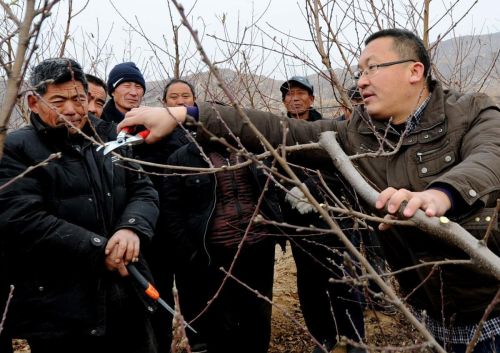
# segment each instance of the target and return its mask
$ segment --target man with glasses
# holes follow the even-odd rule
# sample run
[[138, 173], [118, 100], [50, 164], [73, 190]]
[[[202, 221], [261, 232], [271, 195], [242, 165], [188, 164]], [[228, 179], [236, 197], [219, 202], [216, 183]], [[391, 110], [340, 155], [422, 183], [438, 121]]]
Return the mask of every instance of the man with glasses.
[[[381, 210], [386, 208], [390, 215], [396, 213], [400, 206], [406, 204], [403, 213], [405, 217], [412, 217], [417, 209], [421, 209], [429, 216], [446, 216], [456, 221], [478, 238], [483, 238], [491, 220], [496, 218], [495, 205], [500, 192], [500, 110], [488, 96], [479, 93], [465, 94], [442, 89], [441, 84], [431, 79], [429, 56], [421, 40], [412, 32], [400, 29], [386, 29], [368, 36], [359, 60], [358, 87], [362, 95], [365, 107], [363, 111], [356, 110], [349, 123], [324, 120], [311, 123], [290, 119], [286, 144], [304, 143], [317, 140], [319, 134], [326, 130], [337, 130], [339, 142], [349, 156], [369, 152], [391, 152], [376, 158], [360, 158], [356, 160], [357, 167], [381, 192], [373, 208]], [[474, 266], [454, 263], [438, 266], [420, 266], [397, 274], [400, 291], [438, 341], [450, 351], [463, 352], [477, 329], [480, 333], [474, 352], [500, 351], [500, 305], [492, 303], [499, 288], [498, 280]], [[394, 271], [429, 262], [469, 258], [463, 251], [416, 228], [380, 224], [380, 238], [387, 261]], [[219, 115], [248, 148], [258, 148], [258, 140], [234, 109], [200, 104], [197, 111], [188, 111], [192, 115], [198, 115], [201, 122], [218, 136], [228, 136], [224, 126], [216, 121]], [[152, 129], [149, 142], [174, 128], [161, 120], [166, 113], [159, 110], [142, 110], [128, 114], [125, 125], [145, 124]], [[283, 119], [267, 113], [247, 111], [251, 120], [268, 140], [276, 146], [283, 141]], [[487, 239], [487, 246], [498, 255], [500, 252], [500, 233], [496, 220]], [[185, 121], [186, 108], [179, 108], [173, 113], [178, 121]], [[310, 160], [320, 157], [318, 152], [311, 151], [306, 157]]]

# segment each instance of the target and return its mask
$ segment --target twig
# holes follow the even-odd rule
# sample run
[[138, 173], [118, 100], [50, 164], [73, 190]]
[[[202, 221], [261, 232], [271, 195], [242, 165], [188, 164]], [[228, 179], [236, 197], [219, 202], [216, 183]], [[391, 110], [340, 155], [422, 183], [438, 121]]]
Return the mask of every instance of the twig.
[[310, 333], [306, 327], [305, 327], [295, 318], [287, 311], [256, 290], [248, 286], [248, 285], [237, 278], [230, 272], [221, 267], [220, 270], [225, 274], [227, 278], [230, 278], [245, 288], [253, 293], [259, 298], [267, 302], [280, 311], [288, 318], [292, 321], [305, 332], [308, 334], [311, 339], [317, 346], [322, 347], [323, 352], [328, 353], [328, 351], [324, 349], [321, 343]]
[[50, 154], [47, 158], [41, 162], [33, 166], [30, 166], [24, 171], [4, 184], [0, 186], [0, 190], [2, 190], [6, 188], [17, 180], [20, 179], [35, 169], [46, 165], [52, 160], [61, 158], [62, 155], [61, 152]]
[[500, 303], [500, 289], [499, 289], [496, 294], [494, 298], [488, 306], [485, 311], [480, 321], [477, 326], [473, 337], [467, 346], [465, 353], [472, 353], [480, 337], [482, 329], [484, 325], [484, 323], [487, 319], [493, 310], [497, 307], [498, 303]]
[[7, 299], [5, 308], [3, 312], [2, 319], [0, 322], [0, 334], [1, 334], [4, 328], [4, 325], [7, 318], [7, 314], [10, 304], [11, 301], [13, 297], [14, 289], [15, 289], [14, 285], [10, 285], [10, 289], [9, 294]]

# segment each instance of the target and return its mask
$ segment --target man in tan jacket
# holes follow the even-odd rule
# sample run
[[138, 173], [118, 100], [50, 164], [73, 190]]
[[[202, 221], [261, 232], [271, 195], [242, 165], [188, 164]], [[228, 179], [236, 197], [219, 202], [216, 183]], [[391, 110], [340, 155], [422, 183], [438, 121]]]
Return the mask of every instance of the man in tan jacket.
[[[357, 167], [381, 192], [373, 208], [381, 210], [386, 207], [390, 215], [396, 213], [403, 201], [407, 202], [403, 215], [410, 218], [418, 209], [422, 209], [428, 217], [445, 215], [458, 222], [478, 238], [484, 236], [490, 220], [494, 219], [496, 202], [500, 189], [500, 111], [493, 101], [483, 94], [463, 94], [443, 89], [439, 83], [431, 80], [429, 56], [421, 40], [411, 32], [399, 29], [390, 29], [377, 32], [368, 37], [358, 63], [357, 82], [365, 107], [363, 111], [356, 111], [349, 122], [324, 120], [310, 123], [294, 119], [288, 121], [290, 131], [285, 144], [305, 143], [316, 140], [322, 131], [337, 130], [340, 144], [349, 156], [368, 152], [392, 152], [375, 158], [361, 158], [356, 160]], [[472, 338], [478, 324], [499, 288], [498, 280], [471, 265], [450, 264], [433, 271], [431, 265], [403, 272], [397, 275], [402, 293], [439, 342], [447, 346], [448, 350], [463, 351]], [[379, 228], [386, 231], [380, 237], [387, 260], [394, 271], [425, 262], [469, 258], [463, 251], [418, 229], [381, 224]], [[190, 115], [198, 115], [200, 122], [218, 136], [228, 136], [224, 125], [217, 118], [219, 114], [232, 131], [250, 149], [261, 149], [259, 140], [232, 108], [200, 104], [197, 111], [189, 111]], [[171, 130], [175, 123], [174, 119], [163, 119], [168, 112], [157, 110], [138, 110], [127, 115], [126, 125], [144, 124], [153, 130], [148, 140], [153, 141]], [[500, 351], [500, 306], [495, 304], [481, 329], [479, 340], [474, 352]], [[263, 135], [274, 145], [282, 143], [283, 119], [268, 113], [248, 110], [247, 114]], [[494, 253], [500, 254], [500, 233], [496, 223], [487, 244]], [[185, 121], [186, 112], [184, 107], [171, 112], [178, 121]], [[307, 156], [308, 160], [325, 158], [322, 152], [312, 151]], [[400, 140], [402, 146], [393, 151]]]

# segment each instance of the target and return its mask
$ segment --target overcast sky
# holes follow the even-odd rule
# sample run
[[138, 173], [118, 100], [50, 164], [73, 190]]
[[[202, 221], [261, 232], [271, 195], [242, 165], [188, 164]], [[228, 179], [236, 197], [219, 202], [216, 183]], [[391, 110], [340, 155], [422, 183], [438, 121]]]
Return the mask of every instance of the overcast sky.
[[[190, 15], [195, 28], [207, 34], [223, 35], [223, 27], [220, 20], [224, 17], [230, 31], [235, 32], [239, 21], [241, 28], [250, 24], [254, 17], [262, 16], [258, 22], [261, 29], [272, 35], [277, 35], [276, 30], [271, 28], [270, 24], [281, 32], [288, 33], [297, 38], [306, 38], [310, 37], [302, 12], [304, 7], [305, 0], [259, 0], [253, 2], [249, 0], [198, 0]], [[72, 31], [75, 49], [83, 41], [95, 40], [98, 31], [101, 43], [110, 32], [108, 43], [113, 46], [111, 65], [129, 59], [145, 62], [152, 55], [152, 51], [140, 36], [129, 31], [126, 22], [121, 18], [108, 0], [91, 0], [86, 9], [73, 20]], [[163, 47], [165, 37], [171, 46], [172, 34], [167, 4], [167, 0], [114, 0], [113, 2], [127, 19], [136, 26], [137, 18], [148, 38]], [[456, 30], [459, 35], [475, 33], [479, 34], [500, 32], [500, 12], [496, 10], [498, 6], [498, 0], [478, 0], [478, 4], [472, 9], [465, 20], [457, 26]], [[443, 15], [443, 0], [434, 0], [431, 4], [431, 24]], [[454, 10], [455, 18], [462, 16], [467, 8], [475, 1], [472, 0], [461, 0]], [[66, 8], [62, 5], [58, 12], [54, 12], [54, 17], [61, 29], [66, 20]], [[216, 43], [205, 35], [203, 43], [210, 55], [214, 56], [217, 50]], [[431, 42], [446, 29], [444, 25], [433, 29], [431, 33]], [[187, 11], [196, 3], [192, 0], [180, 0]], [[272, 68], [268, 70], [279, 78], [287, 74], [282, 69], [273, 71]], [[182, 43], [187, 45], [189, 36], [184, 28], [181, 32]], [[80, 8], [85, 1], [75, 0], [74, 8]], [[177, 11], [172, 5], [175, 23], [179, 23]], [[109, 67], [100, 69], [100, 71], [109, 71]], [[308, 70], [304, 68], [295, 68], [299, 71]], [[304, 50], [315, 51], [312, 47]], [[236, 33], [230, 33], [232, 37], [236, 37]], [[94, 36], [91, 40], [88, 33]], [[132, 42], [132, 47], [126, 44]], [[300, 74], [308, 72], [295, 72]], [[449, 26], [449, 21], [445, 21]]]

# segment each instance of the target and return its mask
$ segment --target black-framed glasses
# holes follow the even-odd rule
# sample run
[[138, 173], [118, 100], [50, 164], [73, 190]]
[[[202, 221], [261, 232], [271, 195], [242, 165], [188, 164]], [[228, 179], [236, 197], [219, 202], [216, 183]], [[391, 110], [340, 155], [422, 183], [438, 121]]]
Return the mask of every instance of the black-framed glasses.
[[353, 77], [355, 80], [359, 80], [362, 76], [371, 77], [372, 77], [378, 72], [379, 68], [384, 67], [386, 67], [398, 64], [409, 62], [417, 62], [416, 60], [412, 59], [404, 59], [402, 60], [392, 61], [379, 64], [374, 64], [368, 65], [366, 69], [356, 71], [353, 73]]

